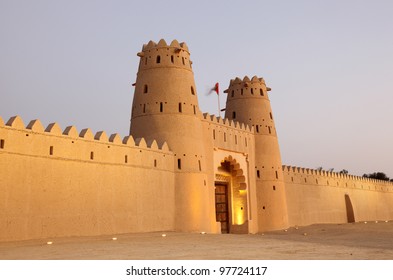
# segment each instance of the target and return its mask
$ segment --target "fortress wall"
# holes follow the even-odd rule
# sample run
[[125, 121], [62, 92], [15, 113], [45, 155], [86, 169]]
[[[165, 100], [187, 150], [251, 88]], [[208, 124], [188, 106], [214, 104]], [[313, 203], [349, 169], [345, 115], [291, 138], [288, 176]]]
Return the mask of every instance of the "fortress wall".
[[88, 128], [78, 133], [75, 127], [68, 127], [63, 132], [57, 124], [50, 124], [45, 130], [39, 121], [32, 121], [25, 127], [20, 117], [13, 117], [5, 125], [0, 120], [0, 241], [19, 240], [63, 236], [85, 236], [121, 233], [174, 230], [175, 205], [174, 200], [174, 156], [165, 143], [159, 148], [155, 141], [134, 140], [129, 136], [122, 139], [116, 134], [109, 137], [102, 131], [94, 135]]
[[283, 170], [286, 187], [289, 220], [290, 226], [301, 225], [308, 225], [318, 223], [346, 223], [351, 220], [351, 205], [352, 205], [354, 221], [384, 221], [393, 219], [393, 210], [390, 205], [393, 205], [393, 184], [389, 182], [336, 173], [289, 166], [283, 166]]

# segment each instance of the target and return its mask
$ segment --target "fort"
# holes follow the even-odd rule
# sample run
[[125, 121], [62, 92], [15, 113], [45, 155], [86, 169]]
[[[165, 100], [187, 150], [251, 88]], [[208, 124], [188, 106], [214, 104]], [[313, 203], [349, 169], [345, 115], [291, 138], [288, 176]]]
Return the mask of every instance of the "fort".
[[103, 131], [93, 133], [89, 128], [78, 131], [73, 125], [62, 129], [56, 122], [45, 126], [38, 120], [32, 120], [26, 125], [19, 116], [11, 117], [8, 121], [0, 120], [0, 241], [21, 240], [68, 236], [88, 236], [138, 232], [171, 231], [218, 233], [257, 233], [319, 223], [348, 223], [358, 221], [393, 220], [393, 183], [345, 174], [282, 165], [274, 119], [268, 95], [270, 89], [262, 78], [256, 76], [232, 79], [228, 85], [225, 118], [200, 112], [189, 49], [186, 44], [173, 41], [169, 44], [161, 40], [157, 43], [151, 41], [137, 54], [140, 58], [131, 113], [130, 134], [123, 138], [117, 134], [108, 135]]

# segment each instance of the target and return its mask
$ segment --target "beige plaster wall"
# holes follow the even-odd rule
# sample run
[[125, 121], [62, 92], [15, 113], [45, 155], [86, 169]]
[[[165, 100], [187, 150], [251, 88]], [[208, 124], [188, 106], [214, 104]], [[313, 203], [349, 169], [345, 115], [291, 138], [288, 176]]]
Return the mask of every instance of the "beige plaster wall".
[[345, 195], [349, 196], [353, 209], [355, 221], [384, 221], [393, 219], [393, 183], [331, 172], [330, 172], [287, 166], [283, 166], [283, 170], [286, 187], [287, 196], [288, 212], [290, 226], [301, 225], [307, 225], [319, 223], [344, 223], [348, 222]]
[[79, 135], [75, 127], [68, 127], [63, 132], [57, 124], [51, 124], [45, 130], [39, 121], [30, 122], [26, 129], [20, 117], [13, 117], [4, 125], [0, 124], [0, 139], [3, 143], [0, 149], [0, 241], [31, 239], [60, 236], [75, 236], [113, 234], [117, 233], [174, 230], [175, 195], [174, 188], [174, 157], [165, 144], [160, 148], [155, 141], [135, 140], [127, 136], [122, 140], [116, 133], [108, 138], [104, 132], [99, 132], [94, 136], [90, 130], [82, 130]]

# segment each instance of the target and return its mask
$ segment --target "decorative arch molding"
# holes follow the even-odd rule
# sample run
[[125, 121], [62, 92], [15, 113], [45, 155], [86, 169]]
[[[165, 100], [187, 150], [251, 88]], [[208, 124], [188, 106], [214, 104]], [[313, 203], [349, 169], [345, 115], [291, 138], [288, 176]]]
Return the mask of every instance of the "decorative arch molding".
[[216, 220], [221, 226], [221, 233], [248, 233], [249, 231], [250, 210], [249, 195], [249, 189], [247, 179], [248, 170], [247, 155], [242, 153], [237, 153], [225, 150], [215, 149], [214, 160], [215, 192]]

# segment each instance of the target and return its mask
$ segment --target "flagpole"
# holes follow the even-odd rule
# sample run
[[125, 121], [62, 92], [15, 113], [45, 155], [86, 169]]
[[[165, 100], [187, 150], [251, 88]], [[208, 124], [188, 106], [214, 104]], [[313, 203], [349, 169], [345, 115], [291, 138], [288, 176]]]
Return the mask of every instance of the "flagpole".
[[220, 106], [220, 100], [219, 95], [220, 97], [219, 93], [217, 93], [218, 101], [218, 114], [221, 119], [221, 114], [220, 111], [221, 113]]
[[217, 82], [214, 87], [214, 88], [211, 89], [209, 93], [209, 94], [214, 91], [216, 92], [218, 99], [218, 116], [221, 118], [220, 102], [219, 95], [219, 83]]

